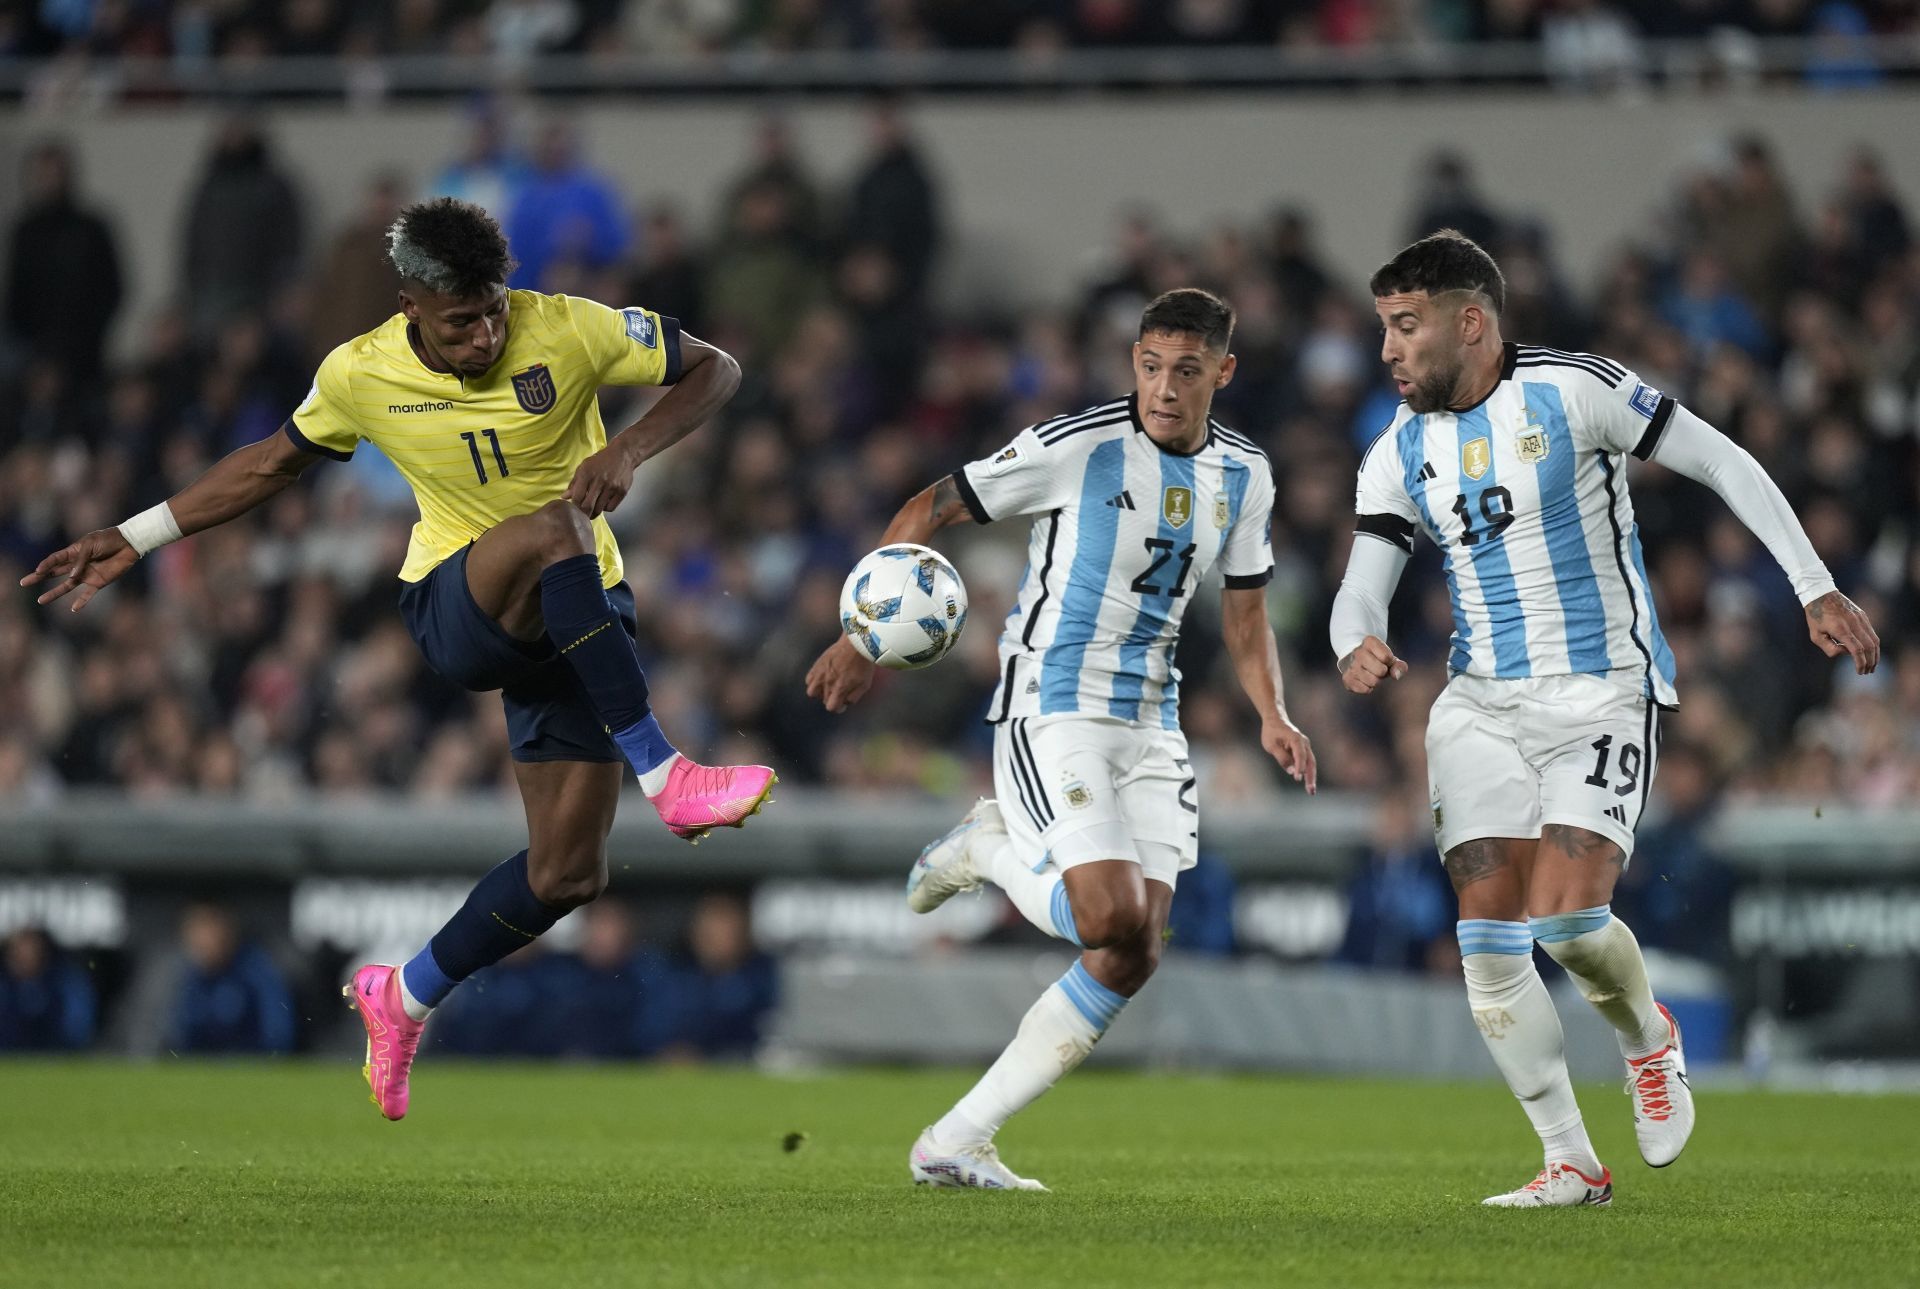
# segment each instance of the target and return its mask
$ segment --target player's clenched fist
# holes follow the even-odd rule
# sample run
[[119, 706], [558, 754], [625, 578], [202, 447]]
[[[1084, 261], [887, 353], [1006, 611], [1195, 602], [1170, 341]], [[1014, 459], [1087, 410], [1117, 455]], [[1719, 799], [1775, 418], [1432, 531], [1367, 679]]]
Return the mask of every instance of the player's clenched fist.
[[1339, 670], [1346, 688], [1357, 695], [1371, 693], [1385, 678], [1399, 679], [1407, 673], [1407, 664], [1395, 656], [1385, 643], [1377, 637], [1369, 635], [1355, 648], [1339, 660]]
[[806, 688], [808, 695], [823, 702], [829, 712], [839, 713], [864, 696], [872, 684], [876, 668], [843, 635], [824, 651], [806, 674]]

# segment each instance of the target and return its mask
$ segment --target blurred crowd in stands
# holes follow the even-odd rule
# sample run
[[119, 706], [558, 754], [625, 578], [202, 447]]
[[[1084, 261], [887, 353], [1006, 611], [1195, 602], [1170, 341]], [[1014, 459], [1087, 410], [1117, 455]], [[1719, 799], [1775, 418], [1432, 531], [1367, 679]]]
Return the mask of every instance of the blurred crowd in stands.
[[[753, 945], [746, 905], [733, 893], [703, 895], [687, 911], [679, 943], [643, 941], [634, 910], [619, 897], [605, 897], [578, 914], [581, 925], [563, 948], [544, 940], [475, 975], [438, 1011], [425, 1041], [429, 1047], [469, 1056], [636, 1058], [681, 1062], [746, 1059], [755, 1053], [780, 991], [777, 963]], [[286, 1054], [358, 1039], [359, 1028], [339, 1003], [338, 976], [352, 967], [322, 953], [300, 953], [254, 926], [230, 903], [200, 899], [182, 908], [172, 948], [141, 955], [94, 955], [61, 950], [45, 932], [29, 926], [0, 937], [0, 1052], [108, 1049], [136, 1056]]]
[[[896, 104], [873, 109], [866, 160], [845, 188], [824, 187], [775, 115], [751, 138], [717, 224], [693, 228], [672, 203], [648, 204], [596, 169], [562, 121], [522, 130], [501, 111], [476, 112], [469, 145], [434, 173], [381, 178], [345, 227], [311, 228], [296, 175], [257, 118], [228, 118], [211, 141], [187, 219], [176, 305], [110, 338], [123, 296], [117, 224], [137, 214], [91, 206], [81, 159], [55, 138], [29, 146], [6, 251], [0, 378], [0, 575], [8, 586], [50, 550], [163, 499], [224, 453], [273, 431], [304, 394], [323, 353], [391, 314], [396, 284], [381, 261], [382, 230], [405, 199], [452, 192], [499, 215], [522, 262], [514, 283], [656, 308], [741, 357], [747, 382], [720, 419], [647, 469], [613, 522], [625, 548], [654, 699], [664, 728], [692, 754], [776, 764], [786, 782], [960, 796], [989, 782], [983, 708], [995, 675], [995, 635], [1021, 567], [1019, 525], [951, 532], [977, 624], [941, 667], [883, 680], [854, 714], [831, 718], [803, 694], [804, 670], [835, 633], [839, 583], [900, 502], [940, 474], [1001, 444], [1018, 427], [1129, 389], [1128, 351], [1144, 301], [1180, 284], [1221, 290], [1239, 309], [1239, 372], [1215, 412], [1269, 449], [1279, 468], [1271, 604], [1295, 719], [1316, 740], [1323, 786], [1372, 792], [1384, 802], [1373, 855], [1355, 878], [1348, 961], [1419, 967], [1451, 922], [1424, 824], [1423, 718], [1443, 679], [1449, 612], [1437, 552], [1423, 543], [1395, 608], [1394, 644], [1415, 670], [1372, 702], [1346, 697], [1332, 670], [1324, 626], [1349, 542], [1358, 453], [1393, 415], [1364, 284], [1340, 279], [1317, 253], [1313, 221], [1338, 212], [1294, 209], [1180, 238], [1145, 210], [1120, 213], [1108, 265], [1074, 298], [998, 315], [942, 308], [943, 181]], [[1879, 808], [1920, 795], [1920, 262], [1907, 213], [1871, 150], [1842, 151], [1820, 191], [1791, 191], [1764, 139], [1741, 137], [1681, 183], [1655, 225], [1620, 230], [1626, 247], [1593, 284], [1567, 281], [1549, 228], [1481, 193], [1461, 156], [1435, 155], [1411, 189], [1406, 236], [1456, 226], [1488, 245], [1508, 274], [1510, 337], [1612, 356], [1743, 443], [1780, 483], [1842, 586], [1871, 612], [1888, 651], [1877, 674], [1860, 678], [1816, 652], [1783, 575], [1722, 504], [1690, 481], [1636, 462], [1632, 488], [1662, 619], [1678, 661], [1682, 706], [1668, 717], [1652, 828], [1672, 830], [1629, 875], [1647, 901], [1634, 926], [1650, 944], [1690, 901], [1725, 904], [1725, 879], [1698, 839], [1718, 800], [1785, 797]], [[366, 446], [349, 465], [323, 464], [257, 515], [159, 551], [80, 615], [36, 607], [24, 591], [0, 597], [0, 800], [51, 801], [70, 789], [109, 785], [144, 799], [196, 792], [263, 802], [391, 790], [440, 798], [510, 783], [498, 698], [464, 693], [426, 672], [395, 611], [396, 571], [415, 511], [399, 476]], [[1257, 803], [1291, 790], [1266, 758], [1217, 637], [1217, 596], [1196, 600], [1181, 651], [1183, 715], [1209, 806]], [[622, 427], [647, 405], [649, 391], [607, 390], [606, 423]], [[58, 1003], [38, 1024], [87, 1025], [81, 1004]], [[525, 971], [600, 971], [584, 958]]]
[[0, 54], [176, 57], [242, 66], [273, 56], [372, 57], [447, 54], [515, 61], [545, 54], [645, 53], [695, 58], [738, 51], [1012, 49], [1039, 59], [1069, 48], [1255, 46], [1347, 50], [1471, 41], [1538, 41], [1558, 69], [1631, 71], [1639, 42], [1649, 38], [1710, 39], [1797, 36], [1842, 43], [1862, 36], [1909, 34], [1920, 24], [1920, 4], [1907, 0], [647, 0], [60, 0], [12, 6], [0, 19]]

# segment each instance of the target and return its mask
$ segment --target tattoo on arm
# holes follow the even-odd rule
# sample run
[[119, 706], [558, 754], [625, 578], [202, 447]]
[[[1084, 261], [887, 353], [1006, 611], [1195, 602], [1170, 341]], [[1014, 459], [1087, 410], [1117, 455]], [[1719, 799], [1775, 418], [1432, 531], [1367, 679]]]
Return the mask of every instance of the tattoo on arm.
[[1508, 866], [1509, 861], [1505, 840], [1497, 838], [1481, 838], [1462, 843], [1448, 852], [1445, 859], [1445, 866], [1456, 892], [1493, 875]]
[[936, 525], [944, 526], [967, 518], [969, 513], [952, 476], [948, 474], [933, 485], [930, 512], [930, 517]]
[[1623, 851], [1616, 843], [1592, 831], [1571, 825], [1550, 823], [1543, 827], [1541, 840], [1543, 845], [1553, 846], [1577, 861], [1609, 861], [1617, 868], [1624, 868], [1625, 858]]

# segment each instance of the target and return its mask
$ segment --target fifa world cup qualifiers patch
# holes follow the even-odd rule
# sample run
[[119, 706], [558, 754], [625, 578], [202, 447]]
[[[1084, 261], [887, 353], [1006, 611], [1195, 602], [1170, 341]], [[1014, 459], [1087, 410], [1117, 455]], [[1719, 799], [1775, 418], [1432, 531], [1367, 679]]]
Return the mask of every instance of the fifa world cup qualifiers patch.
[[645, 348], [654, 349], [658, 347], [658, 329], [652, 317], [643, 309], [634, 306], [621, 310], [626, 333], [631, 340]]
[[1629, 401], [1632, 409], [1644, 418], [1650, 420], [1654, 417], [1660, 401], [1663, 396], [1660, 391], [1644, 384], [1638, 384]]
[[987, 470], [990, 475], [1000, 475], [1017, 463], [1023, 458], [1018, 444], [1010, 444], [987, 463]]

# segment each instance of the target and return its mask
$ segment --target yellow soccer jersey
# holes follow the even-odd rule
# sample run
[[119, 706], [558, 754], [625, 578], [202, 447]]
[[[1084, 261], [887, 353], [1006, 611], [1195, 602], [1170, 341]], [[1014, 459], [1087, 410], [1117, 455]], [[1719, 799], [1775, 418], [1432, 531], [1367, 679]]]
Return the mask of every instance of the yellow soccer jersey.
[[[420, 512], [400, 578], [414, 582], [494, 525], [562, 497], [580, 463], [607, 442], [595, 395], [602, 385], [665, 385], [678, 379], [681, 368], [678, 323], [642, 308], [616, 310], [582, 298], [511, 290], [505, 351], [486, 374], [475, 379], [430, 370], [409, 343], [404, 314], [335, 349], [323, 361], [310, 394], [291, 419], [287, 432], [299, 448], [338, 459], [348, 459], [362, 438], [375, 444], [411, 484]], [[614, 586], [624, 576], [621, 555], [604, 514], [591, 521], [605, 586]]]

